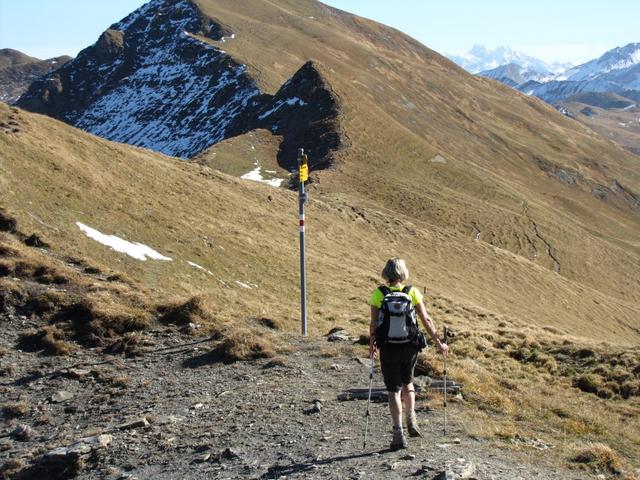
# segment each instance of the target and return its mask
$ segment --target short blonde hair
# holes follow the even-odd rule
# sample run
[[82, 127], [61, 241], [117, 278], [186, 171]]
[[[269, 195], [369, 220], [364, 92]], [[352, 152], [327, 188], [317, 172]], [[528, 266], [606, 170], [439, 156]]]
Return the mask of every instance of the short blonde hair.
[[388, 260], [386, 264], [381, 273], [382, 278], [389, 283], [392, 284], [400, 282], [403, 282], [409, 278], [409, 272], [407, 268], [404, 260], [396, 257], [395, 257]]

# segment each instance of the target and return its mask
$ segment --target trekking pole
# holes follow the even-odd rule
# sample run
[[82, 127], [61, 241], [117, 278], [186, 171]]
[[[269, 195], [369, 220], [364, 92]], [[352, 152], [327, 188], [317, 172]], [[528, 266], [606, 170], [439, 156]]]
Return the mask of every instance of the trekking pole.
[[370, 414], [369, 410], [371, 397], [373, 376], [374, 369], [375, 363], [374, 356], [372, 353], [371, 357], [371, 361], [369, 373], [369, 383], [368, 400], [367, 407], [365, 415], [365, 432], [364, 437], [363, 450], [367, 449], [366, 448], [368, 429], [369, 418]]
[[[448, 357], [444, 356], [444, 382], [443, 386], [444, 404], [444, 436], [446, 439], [447, 431], [447, 358]], [[443, 329], [443, 339], [446, 344], [448, 334], [448, 327], [445, 325]]]

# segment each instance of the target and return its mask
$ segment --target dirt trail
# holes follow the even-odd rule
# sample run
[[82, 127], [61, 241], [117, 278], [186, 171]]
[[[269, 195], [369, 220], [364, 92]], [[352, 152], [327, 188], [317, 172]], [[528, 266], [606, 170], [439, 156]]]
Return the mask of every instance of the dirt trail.
[[[328, 355], [326, 340], [291, 340], [292, 354], [275, 359], [225, 365], [209, 354], [209, 343], [165, 329], [152, 332], [155, 344], [145, 356], [129, 359], [86, 350], [67, 357], [48, 357], [17, 351], [13, 332], [29, 327], [30, 319], [6, 316], [1, 319], [7, 333], [0, 341], [3, 348], [1, 388], [3, 405], [20, 400], [28, 405], [28, 414], [6, 421], [0, 440], [0, 462], [15, 470], [8, 478], [34, 478], [55, 467], [42, 460], [52, 449], [71, 445], [80, 438], [99, 437], [104, 446], [87, 450], [64, 467], [71, 476], [75, 467], [80, 479], [172, 479], [381, 478], [437, 478], [443, 470], [451, 470], [457, 478], [496, 479], [587, 479], [586, 474], [555, 469], [552, 465], [530, 463], [532, 448], [528, 456], [467, 436], [457, 413], [463, 404], [450, 403], [448, 442], [442, 436], [442, 415], [430, 409], [426, 401], [418, 401], [417, 415], [425, 438], [411, 439], [409, 449], [391, 453], [387, 448], [390, 438], [390, 423], [386, 403], [372, 403], [367, 451], [362, 450], [366, 401], [339, 401], [336, 396], [350, 387], [368, 387], [368, 366], [346, 354]], [[22, 424], [31, 429], [22, 441], [17, 439], [16, 427]], [[382, 386], [378, 370], [373, 384]]]

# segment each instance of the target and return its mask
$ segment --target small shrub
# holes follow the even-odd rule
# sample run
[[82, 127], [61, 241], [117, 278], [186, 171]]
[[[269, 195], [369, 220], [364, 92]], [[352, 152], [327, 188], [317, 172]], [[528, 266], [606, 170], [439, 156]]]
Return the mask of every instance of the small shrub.
[[636, 381], [628, 381], [623, 383], [619, 388], [619, 393], [624, 399], [628, 399], [633, 396], [640, 396], [640, 381], [634, 380]]
[[33, 311], [39, 315], [56, 311], [69, 305], [70, 300], [66, 293], [54, 290], [49, 290], [42, 293], [33, 295], [30, 297], [26, 305], [28, 309]]
[[547, 370], [552, 373], [557, 371], [558, 366], [555, 358], [550, 355], [538, 352], [536, 352], [530, 357], [529, 361], [533, 362], [537, 367], [543, 368]]
[[16, 458], [11, 458], [6, 461], [0, 468], [0, 476], [3, 478], [13, 478], [13, 474], [24, 468], [24, 463], [22, 459]]
[[438, 378], [441, 376], [441, 372], [436, 368], [432, 365], [436, 362], [435, 361], [422, 352], [418, 357], [417, 363], [415, 369], [415, 375], [424, 375], [430, 378]]
[[120, 304], [114, 303], [107, 299], [85, 298], [63, 310], [52, 320], [56, 322], [62, 322], [69, 323], [74, 338], [81, 343], [94, 346], [103, 344], [104, 339], [119, 337], [129, 332], [146, 330], [151, 324], [149, 315], [146, 311]]
[[[0, 278], [0, 311], [5, 311], [10, 307], [16, 307], [24, 303], [28, 295], [24, 286], [9, 279]], [[0, 275], [1, 277], [2, 263], [0, 260]]]
[[264, 317], [263, 317], [255, 319], [257, 323], [266, 327], [270, 329], [277, 330], [281, 330], [283, 326], [282, 321], [270, 318]]
[[55, 266], [43, 264], [42, 262], [27, 259], [16, 261], [13, 269], [13, 273], [16, 277], [30, 279], [42, 284], [64, 284], [69, 283], [70, 279], [68, 276]]
[[3, 405], [2, 410], [3, 415], [8, 418], [17, 418], [22, 417], [28, 414], [30, 410], [29, 404], [27, 403], [26, 398], [22, 398], [14, 403], [10, 403]]
[[576, 358], [583, 359], [591, 357], [594, 357], [596, 354], [594, 350], [587, 348], [582, 348], [575, 351], [573, 356]]
[[0, 208], [0, 231], [3, 231], [11, 233], [15, 233], [17, 230], [17, 221], [7, 213], [4, 209]]
[[43, 240], [36, 234], [32, 234], [31, 236], [27, 237], [24, 241], [25, 245], [36, 248], [48, 248], [49, 244]]
[[145, 336], [137, 332], [126, 332], [121, 338], [117, 338], [115, 341], [105, 348], [105, 352], [111, 354], [124, 354], [129, 357], [139, 356], [143, 355], [148, 351], [147, 347], [151, 344], [150, 340]]

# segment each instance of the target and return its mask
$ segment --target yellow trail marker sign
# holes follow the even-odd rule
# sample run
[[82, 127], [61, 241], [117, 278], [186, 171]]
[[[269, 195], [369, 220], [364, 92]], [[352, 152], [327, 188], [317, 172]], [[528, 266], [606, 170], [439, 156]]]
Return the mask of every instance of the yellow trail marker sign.
[[300, 165], [299, 172], [299, 178], [300, 182], [306, 182], [308, 179], [309, 174], [309, 170], [308, 165], [305, 163]]

